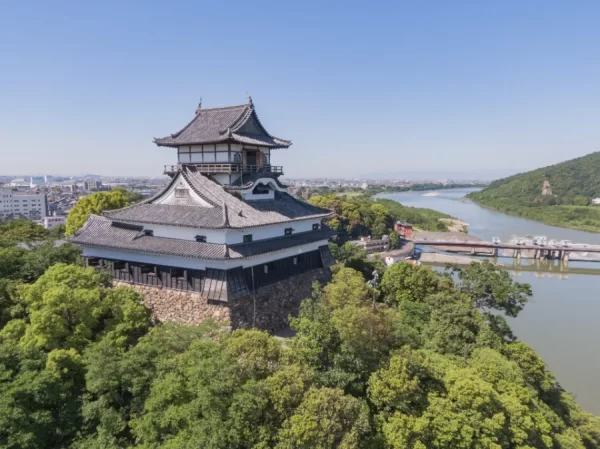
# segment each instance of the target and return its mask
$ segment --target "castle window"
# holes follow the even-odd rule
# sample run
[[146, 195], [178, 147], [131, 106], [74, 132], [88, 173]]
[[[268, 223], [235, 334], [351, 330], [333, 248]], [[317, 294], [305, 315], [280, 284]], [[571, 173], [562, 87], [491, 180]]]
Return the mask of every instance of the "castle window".
[[204, 242], [204, 244], [207, 240], [206, 236], [200, 235], [196, 235], [195, 238], [196, 242]]
[[312, 227], [313, 231], [317, 231], [320, 230], [320, 224], [316, 223], [312, 225]]
[[285, 228], [284, 235], [289, 236], [290, 234], [291, 236], [293, 232], [293, 228]]
[[264, 273], [267, 274], [268, 274], [269, 270], [269, 269], [268, 265], [264, 265]]
[[144, 230], [144, 235], [149, 236], [154, 236], [153, 230]]
[[253, 235], [251, 234], [247, 234], [243, 236], [243, 242], [245, 243], [249, 243], [253, 241]]

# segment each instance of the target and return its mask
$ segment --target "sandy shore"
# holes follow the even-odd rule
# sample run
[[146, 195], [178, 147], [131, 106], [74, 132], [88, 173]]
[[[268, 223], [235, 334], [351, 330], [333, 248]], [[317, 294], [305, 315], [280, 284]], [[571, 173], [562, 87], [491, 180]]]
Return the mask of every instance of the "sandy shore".
[[467, 233], [469, 224], [459, 219], [447, 218], [440, 218], [439, 221], [443, 222], [448, 226], [449, 232], [454, 232]]

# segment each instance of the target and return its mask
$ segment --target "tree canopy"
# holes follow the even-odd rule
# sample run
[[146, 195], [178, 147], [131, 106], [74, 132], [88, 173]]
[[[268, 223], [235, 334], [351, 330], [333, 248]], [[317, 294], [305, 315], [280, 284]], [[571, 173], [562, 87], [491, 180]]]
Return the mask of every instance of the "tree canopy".
[[[426, 267], [400, 263], [385, 270], [380, 284], [366, 284], [368, 274], [340, 264], [334, 267], [333, 280], [324, 286], [315, 283], [312, 296], [302, 303], [299, 316], [290, 320], [296, 336], [284, 340], [258, 330], [229, 330], [209, 320], [200, 326], [151, 322], [150, 311], [144, 307], [141, 295], [126, 287], [114, 288], [105, 273], [71, 263], [42, 263], [43, 271], [16, 269], [3, 259], [15, 260], [35, 251], [11, 247], [0, 253], [0, 271], [10, 285], [0, 327], [0, 448], [99, 448], [320, 449], [443, 449], [450, 448], [473, 449], [592, 449], [600, 446], [600, 419], [584, 412], [562, 388], [533, 348], [507, 335], [507, 329], [492, 318], [498, 314], [516, 316], [526, 304], [531, 288], [515, 282], [491, 265], [473, 265], [453, 273], [436, 272]], [[348, 260], [360, 260], [360, 254], [353, 254]]]
[[448, 226], [439, 219], [444, 218], [453, 218], [445, 214], [430, 209], [407, 207], [395, 201], [384, 199], [374, 200], [366, 195], [348, 197], [330, 194], [312, 196], [309, 201], [315, 205], [332, 210], [334, 214], [327, 224], [340, 233], [342, 240], [370, 235], [374, 238], [379, 238], [383, 235], [392, 233], [394, 222], [400, 220], [408, 221], [420, 229], [431, 231], [446, 231]]
[[89, 214], [99, 214], [103, 211], [121, 208], [127, 206], [129, 203], [124, 189], [116, 189], [109, 192], [96, 192], [79, 200], [75, 206], [71, 210], [67, 218], [66, 225], [66, 235], [71, 236], [81, 228], [87, 220]]

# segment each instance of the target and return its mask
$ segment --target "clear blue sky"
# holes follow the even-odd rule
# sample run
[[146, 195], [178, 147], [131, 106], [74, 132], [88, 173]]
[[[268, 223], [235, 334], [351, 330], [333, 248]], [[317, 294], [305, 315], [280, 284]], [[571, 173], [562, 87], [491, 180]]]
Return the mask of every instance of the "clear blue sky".
[[151, 139], [175, 132], [191, 119], [200, 96], [205, 107], [245, 103], [247, 91], [252, 95], [263, 123], [272, 134], [295, 141], [289, 150], [279, 150], [271, 162], [285, 166], [287, 176], [345, 176], [394, 171], [447, 172], [493, 169], [524, 170], [600, 150], [600, 2], [507, 1], [341, 2], [263, 2], [257, 0], [240, 2], [71, 2], [3, 2], [0, 31], [0, 174], [37, 173], [76, 173], [159, 175], [163, 164], [175, 162], [175, 150], [155, 147]]

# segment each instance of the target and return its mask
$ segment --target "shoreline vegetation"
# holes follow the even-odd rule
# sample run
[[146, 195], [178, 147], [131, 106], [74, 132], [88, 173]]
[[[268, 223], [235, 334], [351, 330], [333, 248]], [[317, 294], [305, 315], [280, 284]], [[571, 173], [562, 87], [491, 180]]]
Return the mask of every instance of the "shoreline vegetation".
[[600, 197], [600, 151], [586, 156], [495, 181], [479, 191], [470, 193], [467, 197], [479, 206], [511, 215], [533, 220], [549, 225], [595, 233], [600, 232], [600, 206], [593, 205], [593, 200]]
[[491, 210], [539, 222], [547, 225], [593, 233], [600, 233], [600, 206], [542, 206], [534, 207], [520, 206], [505, 204], [490, 204], [475, 197], [469, 194], [467, 198], [479, 206]]
[[[401, 188], [379, 189], [348, 189], [344, 188], [336, 189], [324, 188], [316, 191], [309, 199], [309, 203], [334, 211], [334, 216], [326, 222], [332, 229], [339, 232], [343, 241], [370, 235], [374, 238], [379, 238], [385, 234], [395, 234], [392, 232], [395, 221], [406, 221], [412, 224], [415, 232], [423, 231], [456, 232], [468, 233], [468, 223], [444, 213], [431, 209], [406, 206], [394, 199], [378, 198], [377, 195], [384, 193], [401, 193], [409, 190]], [[447, 186], [423, 184], [427, 189], [416, 188], [416, 191], [428, 191], [432, 185], [438, 190], [453, 188], [475, 187], [470, 184], [448, 184]], [[375, 205], [384, 206], [382, 209]]]
[[338, 233], [338, 239], [343, 242], [369, 236], [375, 239], [379, 239], [384, 235], [390, 235], [391, 249], [398, 248], [400, 238], [393, 231], [395, 221], [409, 221], [417, 231], [447, 231], [452, 228], [461, 227], [462, 222], [446, 214], [430, 209], [407, 207], [394, 200], [382, 198], [375, 198], [368, 194], [347, 196], [338, 192], [321, 195], [314, 195], [308, 200], [311, 204], [331, 210], [334, 215], [325, 222], [332, 229]]

